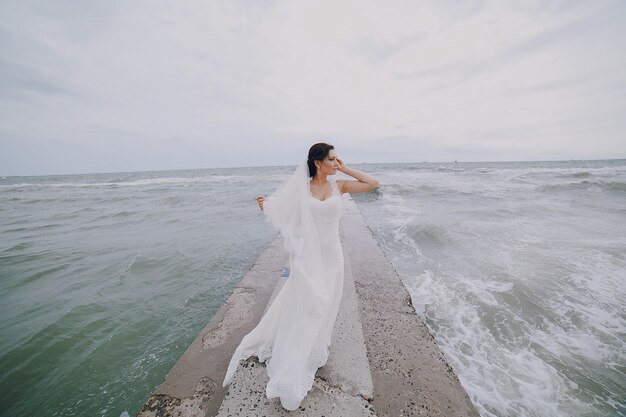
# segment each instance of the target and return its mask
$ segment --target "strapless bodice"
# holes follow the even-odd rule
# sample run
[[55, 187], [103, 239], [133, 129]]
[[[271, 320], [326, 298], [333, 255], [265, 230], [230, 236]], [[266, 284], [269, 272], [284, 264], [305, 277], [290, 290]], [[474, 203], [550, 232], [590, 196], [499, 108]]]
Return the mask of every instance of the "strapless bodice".
[[310, 197], [311, 209], [313, 218], [316, 223], [338, 223], [340, 217], [343, 211], [343, 201], [342, 196], [337, 187], [335, 181], [331, 181], [332, 195], [325, 200], [319, 200], [310, 193]]

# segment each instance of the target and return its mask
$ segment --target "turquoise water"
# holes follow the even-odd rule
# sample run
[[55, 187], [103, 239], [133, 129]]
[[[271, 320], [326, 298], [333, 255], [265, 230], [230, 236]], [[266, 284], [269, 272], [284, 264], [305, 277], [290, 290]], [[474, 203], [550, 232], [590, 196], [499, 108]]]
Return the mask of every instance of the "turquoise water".
[[[573, 161], [569, 162], [455, 164], [375, 164], [358, 166], [382, 180], [379, 190], [355, 197], [365, 219], [409, 291], [418, 313], [423, 316], [482, 416], [614, 416], [626, 414], [626, 161]], [[256, 206], [255, 196], [272, 192], [294, 167], [270, 167], [32, 177], [0, 177], [0, 416], [109, 416], [134, 415], [275, 235]]]
[[0, 416], [119, 416], [125, 411], [134, 414], [227, 297], [233, 288], [274, 235], [258, 211], [255, 200], [256, 192], [268, 193], [285, 172], [285, 168], [263, 168], [259, 169], [203, 170], [65, 176], [5, 178], [0, 181], [0, 315]]

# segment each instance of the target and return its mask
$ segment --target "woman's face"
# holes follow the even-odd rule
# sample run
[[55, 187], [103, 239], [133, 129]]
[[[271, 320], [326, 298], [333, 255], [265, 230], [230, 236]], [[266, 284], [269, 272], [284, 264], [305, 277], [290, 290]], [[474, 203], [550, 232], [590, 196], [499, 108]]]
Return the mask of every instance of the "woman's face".
[[321, 161], [315, 161], [316, 167], [317, 165], [318, 171], [322, 174], [329, 175], [333, 175], [337, 173], [338, 164], [337, 162], [336, 155], [334, 149], [331, 149], [326, 157]]

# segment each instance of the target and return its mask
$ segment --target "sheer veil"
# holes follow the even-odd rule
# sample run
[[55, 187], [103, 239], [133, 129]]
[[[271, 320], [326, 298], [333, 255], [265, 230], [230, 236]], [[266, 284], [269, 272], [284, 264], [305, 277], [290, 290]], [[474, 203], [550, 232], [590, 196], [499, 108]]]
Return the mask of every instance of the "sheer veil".
[[319, 283], [312, 279], [322, 272], [320, 266], [324, 262], [320, 251], [321, 243], [311, 210], [309, 199], [311, 197], [309, 168], [306, 159], [298, 165], [294, 172], [264, 203], [264, 212], [269, 222], [279, 230], [284, 240], [284, 246], [290, 257], [290, 277], [296, 277], [303, 280], [310, 291], [309, 296], [315, 300], [317, 306], [323, 309], [328, 301], [327, 288], [319, 288]]

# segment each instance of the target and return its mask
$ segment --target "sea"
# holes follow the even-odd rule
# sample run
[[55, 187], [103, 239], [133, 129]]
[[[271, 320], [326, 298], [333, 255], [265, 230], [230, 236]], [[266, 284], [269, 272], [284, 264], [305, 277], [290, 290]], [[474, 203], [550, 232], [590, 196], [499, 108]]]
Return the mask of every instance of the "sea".
[[[626, 416], [626, 160], [535, 162], [361, 164], [353, 166], [379, 178], [378, 190], [353, 196], [367, 224], [411, 296], [416, 313], [423, 318], [481, 416]], [[134, 416], [276, 234], [259, 211], [255, 199], [258, 194], [270, 194], [296, 167], [285, 166], [43, 176], [0, 177], [0, 417], [66, 416]]]

